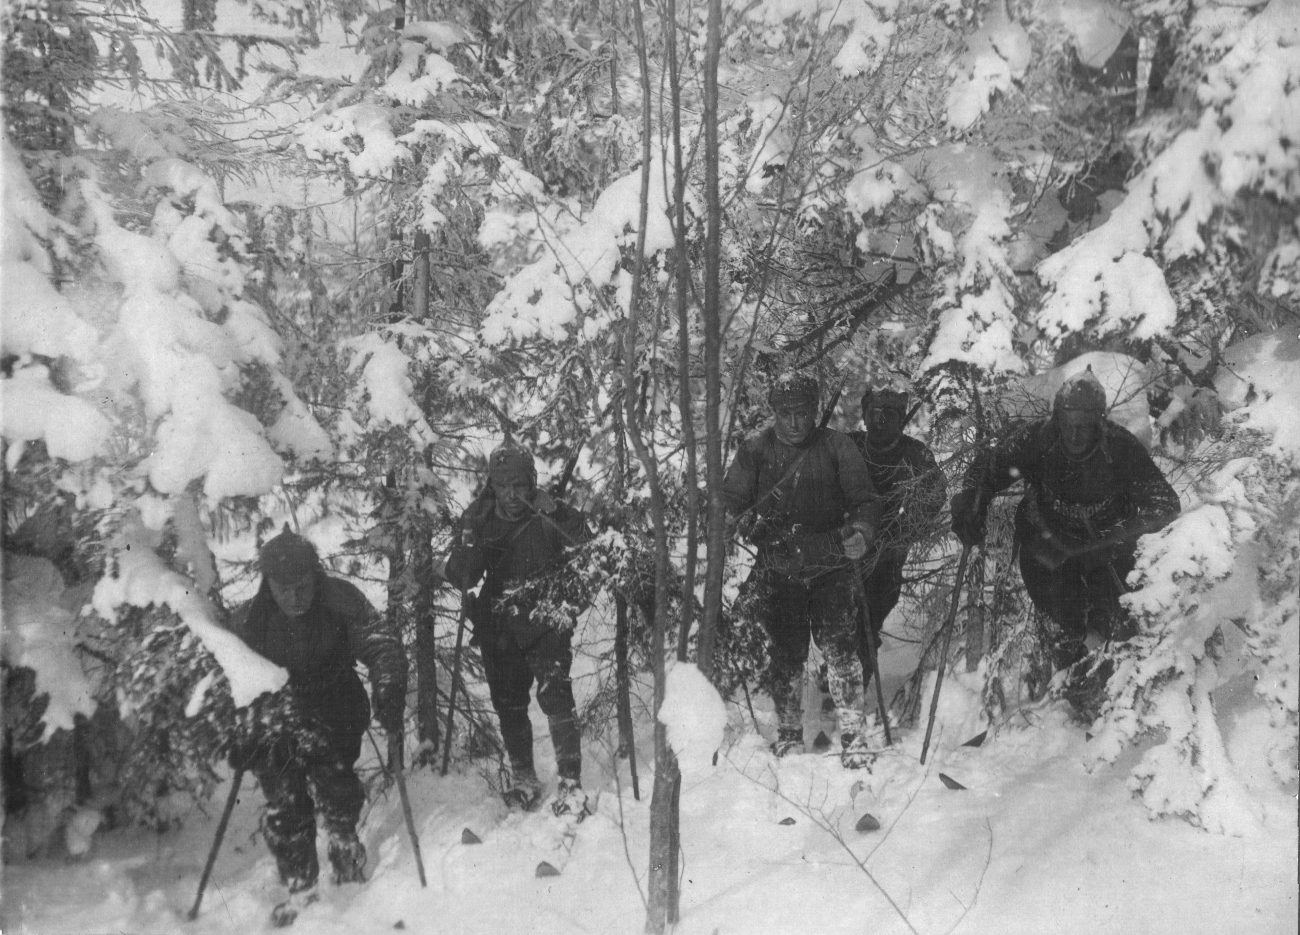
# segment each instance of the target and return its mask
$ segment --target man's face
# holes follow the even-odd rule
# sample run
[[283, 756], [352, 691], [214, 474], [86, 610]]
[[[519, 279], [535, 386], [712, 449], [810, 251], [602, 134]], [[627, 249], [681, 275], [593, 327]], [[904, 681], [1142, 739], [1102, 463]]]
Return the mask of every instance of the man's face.
[[816, 407], [811, 404], [800, 404], [793, 406], [782, 406], [774, 408], [776, 436], [784, 443], [791, 445], [800, 445], [811, 435], [816, 423]]
[[1061, 409], [1056, 412], [1055, 416], [1063, 448], [1071, 456], [1080, 457], [1088, 453], [1097, 444], [1100, 428], [1097, 413], [1088, 410], [1074, 409]]
[[520, 479], [493, 479], [491, 483], [496, 499], [496, 510], [501, 517], [508, 520], [517, 520], [522, 518], [529, 512], [535, 491], [534, 483]]
[[309, 572], [299, 578], [287, 581], [278, 581], [273, 578], [268, 578], [269, 587], [273, 598], [282, 612], [288, 617], [298, 617], [306, 613], [313, 601], [315, 589], [315, 572]]
[[869, 403], [864, 409], [864, 422], [867, 428], [868, 438], [872, 445], [879, 448], [888, 446], [897, 440], [902, 430], [904, 415], [898, 408]]

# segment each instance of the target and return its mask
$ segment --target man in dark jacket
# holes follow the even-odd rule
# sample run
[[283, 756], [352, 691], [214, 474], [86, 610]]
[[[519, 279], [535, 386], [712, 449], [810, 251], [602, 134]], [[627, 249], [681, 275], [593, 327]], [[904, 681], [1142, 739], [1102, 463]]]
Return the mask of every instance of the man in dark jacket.
[[289, 925], [302, 907], [314, 900], [318, 872], [315, 813], [318, 808], [328, 836], [328, 851], [336, 884], [363, 882], [366, 851], [355, 831], [365, 796], [353, 766], [360, 754], [362, 736], [370, 720], [371, 708], [354, 664], [359, 660], [366, 666], [374, 697], [374, 712], [385, 732], [401, 734], [407, 682], [407, 662], [400, 638], [354, 585], [325, 574], [312, 543], [286, 528], [262, 547], [259, 562], [264, 581], [236, 631], [254, 651], [289, 671], [288, 700], [296, 718], [293, 732], [249, 737], [231, 757], [237, 764], [253, 770], [267, 800], [264, 834], [291, 899], [275, 908], [274, 924]]
[[953, 531], [966, 547], [983, 541], [988, 507], [993, 495], [1022, 479], [1026, 488], [1014, 519], [1021, 574], [1032, 602], [1057, 628], [1048, 636], [1056, 669], [1071, 669], [1064, 691], [1082, 717], [1095, 716], [1102, 691], [1113, 667], [1108, 659], [1087, 660], [1086, 637], [1091, 634], [1104, 642], [1132, 637], [1132, 625], [1118, 600], [1135, 563], [1136, 538], [1166, 526], [1181, 511], [1178, 496], [1139, 441], [1130, 432], [1106, 420], [1105, 391], [1090, 369], [1066, 382], [1055, 396], [1052, 417], [1021, 427], [990, 451], [974, 459], [951, 506]]
[[[541, 786], [534, 767], [532, 726], [528, 712], [531, 688], [535, 679], [539, 704], [548, 721], [559, 773], [558, 793], [551, 807], [557, 815], [572, 814], [580, 820], [590, 811], [581, 783], [581, 737], [569, 673], [572, 661], [571, 640], [574, 620], [543, 620], [528, 589], [565, 568], [565, 552], [591, 538], [583, 514], [538, 488], [532, 453], [515, 446], [503, 446], [490, 454], [488, 488], [464, 512], [449, 555], [434, 571], [464, 592], [474, 630], [473, 642], [479, 646], [493, 704], [511, 766], [511, 785], [504, 793], [507, 803], [530, 810], [541, 798]], [[476, 597], [467, 592], [482, 579], [484, 584]]]
[[[865, 431], [848, 433], [864, 457], [874, 487], [881, 501], [881, 522], [873, 553], [864, 564], [863, 586], [876, 648], [881, 644], [880, 633], [884, 622], [899, 600], [903, 577], [903, 569], [910, 547], [938, 516], [945, 501], [946, 485], [932, 452], [923, 442], [902, 433], [908, 412], [908, 393], [886, 389], [868, 389], [861, 401]], [[862, 654], [866, 684], [872, 676], [865, 645]]]
[[769, 668], [764, 678], [778, 714], [778, 735], [772, 750], [780, 757], [803, 747], [802, 675], [809, 651], [809, 638], [815, 638], [827, 661], [829, 684], [841, 735], [841, 760], [847, 768], [861, 768], [871, 762], [863, 734], [863, 677], [858, 655], [859, 610], [853, 597], [852, 562], [863, 556], [875, 535], [880, 515], [876, 495], [860, 452], [844, 434], [817, 426], [819, 387], [815, 379], [796, 372], [779, 377], [768, 394], [775, 424], [743, 442], [727, 472], [722, 494], [737, 529], [757, 546], [756, 562], [740, 599], [769, 635]]

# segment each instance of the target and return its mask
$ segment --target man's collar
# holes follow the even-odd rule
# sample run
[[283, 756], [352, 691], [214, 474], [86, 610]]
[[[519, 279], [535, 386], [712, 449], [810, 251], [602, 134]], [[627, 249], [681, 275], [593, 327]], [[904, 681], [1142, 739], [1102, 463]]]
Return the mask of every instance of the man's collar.
[[902, 439], [902, 434], [897, 435], [891, 443], [885, 446], [878, 446], [872, 443], [869, 432], [865, 434], [868, 450], [874, 454], [885, 454], [891, 452], [898, 446]]

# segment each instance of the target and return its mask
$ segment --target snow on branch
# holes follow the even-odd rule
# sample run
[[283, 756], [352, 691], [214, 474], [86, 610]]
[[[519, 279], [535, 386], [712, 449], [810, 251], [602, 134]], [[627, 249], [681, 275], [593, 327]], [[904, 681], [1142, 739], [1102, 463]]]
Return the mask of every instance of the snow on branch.
[[287, 672], [247, 647], [239, 638], [219, 625], [212, 607], [201, 594], [194, 581], [168, 568], [154, 550], [161, 541], [161, 534], [147, 529], [138, 517], [125, 522], [112, 546], [111, 562], [117, 573], [101, 578], [94, 591], [93, 608], [105, 619], [114, 620], [122, 607], [168, 606], [212, 654], [227, 676], [235, 706], [244, 708], [263, 693], [275, 693], [287, 683]]
[[1274, 0], [1260, 13], [1244, 23], [1226, 55], [1208, 70], [1198, 95], [1205, 108], [1196, 123], [1178, 133], [1130, 185], [1126, 196], [1107, 221], [1039, 265], [1038, 275], [1050, 291], [1036, 320], [1047, 336], [1058, 338], [1088, 329], [1099, 335], [1118, 334], [1140, 340], [1168, 332], [1175, 323], [1177, 310], [1155, 255], [1167, 263], [1205, 251], [1205, 232], [1216, 211], [1245, 190], [1293, 201], [1300, 188], [1300, 153], [1293, 140], [1300, 115], [1300, 0]]
[[1007, 93], [1022, 79], [1031, 61], [1032, 51], [1029, 35], [1023, 27], [1008, 16], [1005, 3], [996, 0], [983, 25], [966, 39], [966, 49], [954, 66], [955, 80], [948, 90], [946, 111], [948, 125], [959, 132], [970, 128], [989, 108], [992, 97], [998, 93]]
[[[640, 173], [634, 172], [611, 183], [580, 223], [568, 230], [545, 231], [548, 237], [543, 255], [511, 277], [490, 304], [479, 333], [489, 347], [534, 338], [556, 341], [563, 340], [580, 314], [593, 311], [593, 294], [614, 283], [623, 250], [635, 243], [638, 224]], [[646, 251], [648, 255], [672, 247], [673, 241], [666, 194], [671, 182], [660, 159], [652, 163]]]
[[352, 174], [359, 178], [375, 178], [387, 175], [399, 161], [407, 161], [412, 157], [409, 148], [397, 140], [390, 122], [391, 108], [385, 104], [364, 102], [341, 107], [314, 117], [298, 134], [297, 140], [309, 157], [324, 161], [336, 158], [346, 163]]
[[76, 649], [77, 633], [74, 610], [64, 603], [65, 586], [61, 574], [48, 559], [5, 553], [3, 601], [3, 656], [7, 665], [31, 668], [35, 674], [35, 696], [48, 695], [48, 700], [42, 714], [44, 730], [41, 740], [45, 743], [57, 729], [73, 730], [76, 715], [92, 716], [96, 706], [93, 687], [82, 668]]
[[872, 71], [880, 65], [888, 49], [896, 29], [893, 17], [898, 7], [898, 0], [759, 0], [744, 7], [745, 20], [760, 30], [760, 37], [775, 46], [780, 46], [789, 36], [782, 24], [796, 17], [803, 17], [820, 32], [827, 32], [834, 28], [847, 29], [847, 36], [832, 62], [842, 75], [852, 77]]
[[936, 301], [939, 322], [921, 369], [928, 371], [956, 361], [973, 365], [989, 373], [1019, 373], [1026, 367], [1012, 345], [1016, 327], [1014, 277], [1008, 258], [1013, 197], [1004, 163], [990, 150], [959, 144], [929, 151], [913, 172], [932, 188], [933, 197], [917, 221], [933, 260], [944, 266], [943, 293]]
[[716, 689], [693, 663], [676, 662], [667, 674], [664, 700], [657, 714], [657, 720], [667, 728], [668, 741], [679, 761], [683, 774], [689, 778], [710, 768], [715, 754], [722, 744], [728, 720], [727, 707]]
[[1164, 530], [1142, 540], [1133, 580], [1139, 587], [1123, 599], [1142, 626], [1140, 634], [1120, 648], [1094, 743], [1094, 762], [1114, 762], [1126, 748], [1142, 739], [1155, 739], [1131, 774], [1130, 786], [1154, 816], [1176, 816], [1216, 833], [1244, 834], [1259, 825], [1263, 807], [1243, 781], [1231, 758], [1215, 696], [1238, 677], [1252, 678], [1269, 717], [1268, 732], [1251, 742], [1263, 742], [1281, 782], [1294, 782], [1297, 714], [1296, 691], [1296, 589], [1300, 579], [1300, 542], [1278, 525], [1293, 524], [1300, 502], [1296, 483], [1285, 484], [1286, 468], [1270, 458], [1243, 457], [1230, 461], [1200, 488], [1195, 505]]
[[[406, 430], [417, 447], [421, 448], [436, 441], [437, 437], [414, 398], [414, 385], [408, 370], [415, 361], [393, 341], [379, 332], [370, 332], [344, 341], [340, 346], [353, 356], [348, 368], [350, 374], [360, 372], [360, 387], [364, 394], [364, 401], [370, 417], [366, 424], [395, 426]], [[409, 323], [401, 328], [409, 333], [421, 334], [424, 329]]]

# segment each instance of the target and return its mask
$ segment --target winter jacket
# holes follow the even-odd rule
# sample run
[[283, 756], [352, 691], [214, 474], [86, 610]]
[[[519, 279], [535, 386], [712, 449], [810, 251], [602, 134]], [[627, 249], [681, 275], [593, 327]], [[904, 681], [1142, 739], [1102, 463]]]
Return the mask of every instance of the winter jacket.
[[518, 586], [537, 580], [563, 566], [566, 552], [592, 538], [583, 513], [538, 489], [533, 502], [533, 512], [515, 521], [499, 517], [490, 488], [470, 505], [462, 515], [447, 561], [446, 578], [455, 586], [466, 592], [482, 580], [483, 584], [477, 595], [467, 594], [469, 618], [473, 624], [477, 642], [489, 634], [498, 635], [508, 630], [524, 649], [536, 642], [551, 627], [548, 623], [531, 619], [534, 602], [526, 599], [504, 600]]
[[873, 485], [881, 502], [881, 524], [877, 539], [883, 547], [896, 552], [905, 552], [908, 547], [939, 514], [946, 499], [946, 484], [929, 447], [917, 439], [904, 435], [887, 451], [877, 451], [868, 444], [866, 431], [848, 433], [864, 457]]
[[317, 571], [315, 595], [309, 610], [299, 618], [288, 617], [279, 609], [265, 581], [235, 630], [252, 649], [287, 670], [294, 697], [306, 715], [318, 719], [330, 732], [342, 736], [361, 735], [369, 723], [370, 709], [355, 666], [358, 659], [366, 666], [374, 697], [374, 710], [381, 714], [395, 710], [400, 713], [407, 687], [407, 660], [399, 636], [354, 585]]
[[[1023, 479], [1027, 493], [1016, 510], [1016, 539], [1030, 548], [1045, 530], [1072, 547], [1098, 539], [1131, 540], [1165, 526], [1181, 511], [1178, 496], [1140, 442], [1124, 428], [1104, 420], [1101, 441], [1086, 458], [1077, 461], [1067, 457], [1052, 419], [1026, 424], [971, 464], [965, 475], [964, 488], [982, 490], [981, 502], [986, 506], [994, 494]], [[1132, 541], [1119, 547], [1131, 551]]]
[[[759, 545], [758, 562], [767, 565], [784, 563], [780, 550], [781, 543], [815, 540], [849, 525], [861, 527], [871, 539], [879, 526], [880, 506], [867, 466], [855, 445], [844, 433], [818, 427], [801, 446], [791, 446], [779, 440], [772, 426], [748, 438], [740, 447], [724, 479], [722, 494], [728, 513], [739, 520], [741, 528], [750, 529], [750, 538]], [[818, 545], [812, 568], [824, 568], [835, 562]]]

